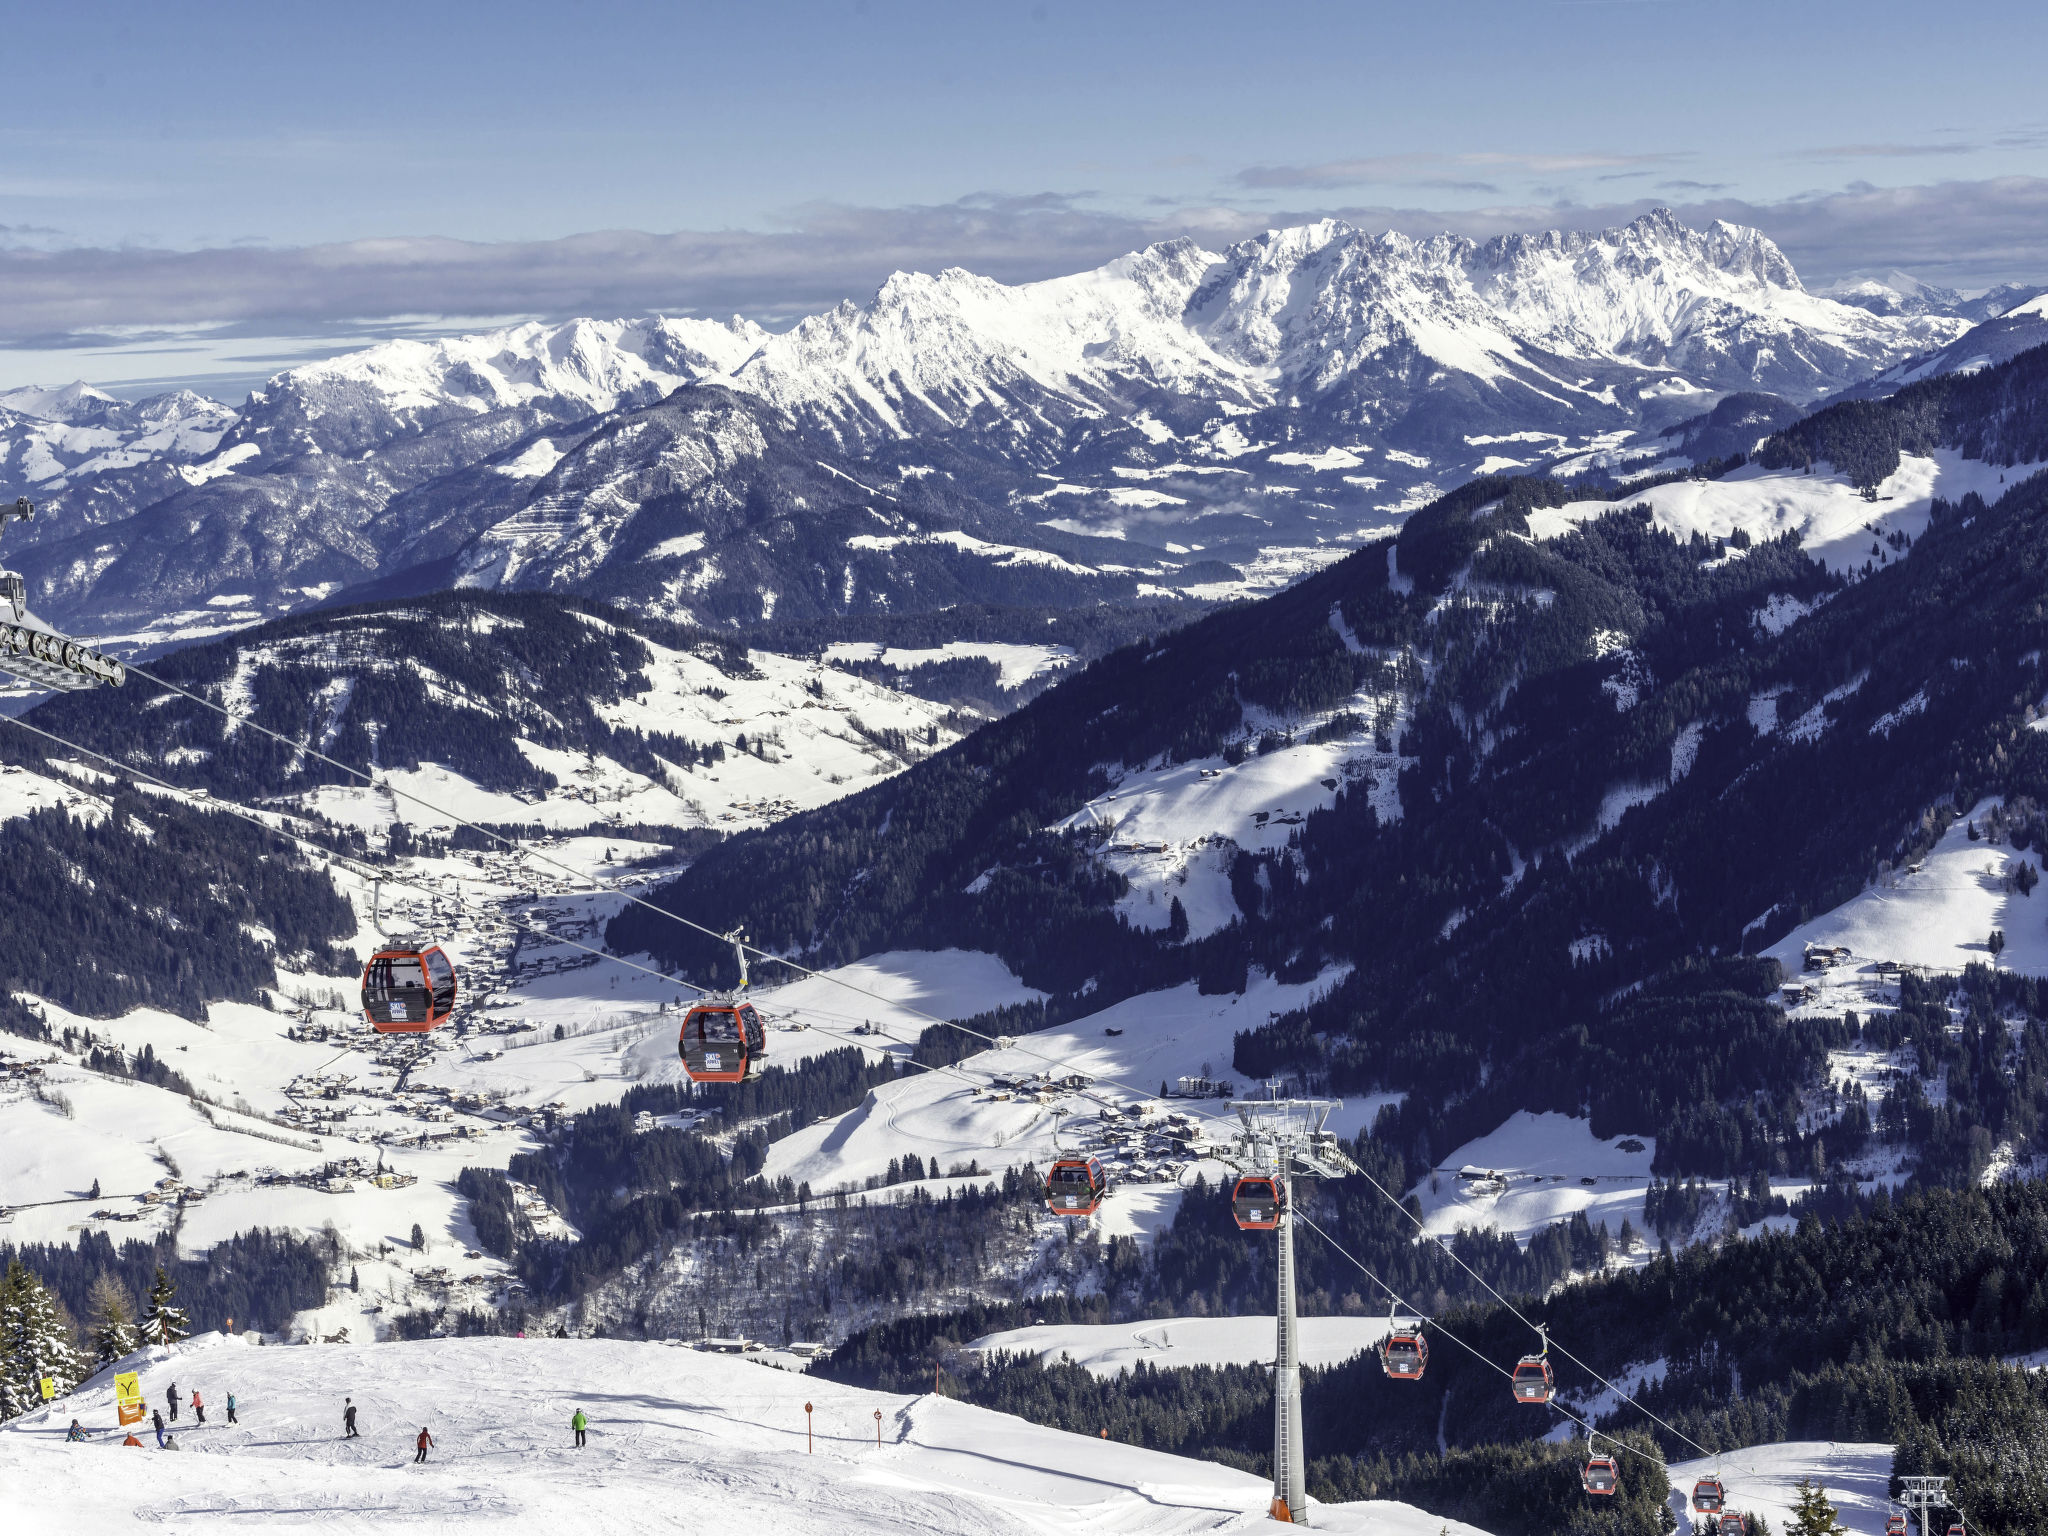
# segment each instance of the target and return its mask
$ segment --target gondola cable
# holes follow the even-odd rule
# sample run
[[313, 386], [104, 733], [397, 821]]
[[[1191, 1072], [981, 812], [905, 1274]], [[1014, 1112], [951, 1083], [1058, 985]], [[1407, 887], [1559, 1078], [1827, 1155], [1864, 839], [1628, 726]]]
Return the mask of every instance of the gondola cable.
[[[428, 895], [432, 888], [406, 878], [382, 873], [372, 876], [346, 856], [285, 827], [273, 826], [255, 813], [214, 800], [205, 809], [233, 816], [273, 836], [284, 838], [348, 868], [360, 878], [378, 878]], [[712, 990], [624, 957], [509, 918], [497, 916], [488, 919], [515, 931], [530, 934], [703, 995]], [[174, 783], [108, 755], [80, 745], [17, 717], [0, 716], [3, 720], [76, 753], [107, 764], [118, 773], [137, 777], [175, 794], [188, 793]], [[955, 1077], [973, 1089], [985, 1086], [953, 1065], [936, 1065], [901, 1056], [900, 1063], [930, 1073]], [[860, 1050], [888, 1054], [876, 1045], [817, 1024], [807, 1024], [807, 1028]]]
[[[629, 904], [642, 907], [707, 937], [729, 943], [728, 935], [630, 892], [622, 892], [566, 862], [456, 814], [415, 793], [341, 761], [320, 750], [140, 667], [129, 665], [130, 673], [269, 737], [303, 755], [318, 759], [362, 782], [413, 803], [456, 825], [475, 832], [517, 854], [546, 863], [608, 894], [621, 895]], [[1009, 1049], [1052, 1066], [1071, 1067], [1071, 1063], [1030, 1050], [1011, 1039], [990, 1035], [891, 998], [826, 971], [820, 971], [749, 943], [742, 943], [745, 951], [811, 979], [821, 980], [934, 1024], [954, 1028], [998, 1048]], [[1129, 1083], [1118, 1084], [1136, 1092]]]
[[[1330, 1248], [1350, 1262], [1393, 1301], [1407, 1308], [1419, 1317], [1422, 1313], [1305, 1214], [1297, 1209], [1295, 1218], [1318, 1234]], [[1476, 1347], [1468, 1343], [1439, 1321], [1430, 1319], [1431, 1326], [1489, 1368], [1513, 1382], [1513, 1372]], [[1592, 1425], [1554, 1399], [1548, 1404], [1564, 1417], [1590, 1434], [1595, 1433]], [[1634, 1455], [1666, 1470], [1668, 1477], [1668, 1463], [1606, 1434], [1607, 1439]]]
[[[130, 664], [127, 670], [161, 688], [188, 699], [228, 719], [243, 724], [304, 755], [318, 759], [360, 781], [421, 806], [453, 824], [468, 829], [517, 854], [546, 863], [598, 889], [623, 896], [628, 903], [652, 911], [706, 937], [728, 942], [729, 936], [639, 896], [604, 886], [597, 878], [539, 850], [451, 812], [414, 793], [339, 760], [322, 751], [177, 684], [171, 682], [138, 665]], [[751, 944], [743, 944], [744, 950], [811, 979], [822, 980], [937, 1025], [951, 1027], [1000, 1049], [1009, 1049], [1054, 1066], [1071, 1067], [1067, 1061], [1030, 1050], [1011, 1039], [995, 1037], [883, 995], [828, 972], [819, 971]], [[1415, 1216], [1379, 1182], [1361, 1168], [1360, 1175], [1401, 1212], [1511, 1314], [1549, 1342], [1547, 1330], [1535, 1324]], [[1685, 1444], [1709, 1457], [1712, 1453], [1645, 1407], [1632, 1396], [1560, 1345], [1557, 1351], [1606, 1387], [1618, 1400], [1626, 1402]], [[664, 974], [597, 950], [587, 950], [654, 975]], [[1144, 1097], [1143, 1092], [1126, 1081], [1104, 1076], [1102, 1080]], [[702, 994], [711, 990], [681, 982]], [[1219, 1116], [1204, 1115], [1200, 1117], [1224, 1123]], [[949, 1067], [948, 1074], [971, 1081]], [[115, 761], [97, 753], [89, 754], [107, 762]], [[928, 1065], [910, 1058], [918, 1067]], [[820, 1032], [831, 1036], [831, 1032], [820, 1028]]]

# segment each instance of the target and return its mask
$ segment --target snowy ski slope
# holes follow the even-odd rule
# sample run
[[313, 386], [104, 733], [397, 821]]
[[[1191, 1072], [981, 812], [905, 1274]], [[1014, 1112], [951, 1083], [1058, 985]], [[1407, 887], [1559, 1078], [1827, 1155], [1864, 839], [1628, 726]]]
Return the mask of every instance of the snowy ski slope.
[[1764, 1517], [1777, 1532], [1789, 1527], [1799, 1479], [1807, 1478], [1825, 1488], [1841, 1522], [1856, 1536], [1883, 1532], [1886, 1515], [1894, 1511], [1886, 1501], [1895, 1447], [1883, 1443], [1787, 1442], [1739, 1449], [1720, 1457], [1675, 1463], [1670, 1466], [1675, 1511], [1700, 1477], [1718, 1473], [1728, 1488], [1728, 1508]]
[[[79, 1531], [138, 1521], [172, 1530], [264, 1532], [328, 1523], [357, 1532], [399, 1523], [454, 1530], [480, 1521], [508, 1534], [772, 1529], [793, 1536], [976, 1531], [1005, 1536], [1091, 1531], [1103, 1536], [1189, 1536], [1264, 1528], [1271, 1484], [1225, 1467], [1050, 1429], [943, 1398], [883, 1395], [678, 1347], [613, 1341], [480, 1339], [385, 1345], [372, 1352], [317, 1347], [260, 1349], [210, 1334], [181, 1347], [145, 1352], [144, 1400], [159, 1405], [171, 1383], [207, 1398], [213, 1422], [196, 1428], [187, 1409], [174, 1453], [125, 1447], [114, 1433], [111, 1372], [55, 1407], [0, 1430], [0, 1523], [11, 1529]], [[1319, 1528], [1387, 1536], [1487, 1536], [1391, 1501], [1314, 1508]], [[343, 1396], [358, 1404], [361, 1438], [339, 1437]], [[579, 1407], [591, 1420], [587, 1447], [573, 1449], [568, 1421]], [[436, 1440], [425, 1466], [413, 1466], [414, 1437], [424, 1425]], [[62, 1439], [73, 1414], [97, 1434], [85, 1445]], [[237, 1394], [239, 1427], [222, 1423], [227, 1392]], [[806, 1402], [816, 1442], [806, 1446]]]

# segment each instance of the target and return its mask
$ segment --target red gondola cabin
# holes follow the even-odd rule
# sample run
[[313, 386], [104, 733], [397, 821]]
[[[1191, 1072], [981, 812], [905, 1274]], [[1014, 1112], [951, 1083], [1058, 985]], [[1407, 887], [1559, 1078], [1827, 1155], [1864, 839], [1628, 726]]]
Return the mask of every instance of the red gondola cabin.
[[378, 1033], [426, 1033], [451, 1016], [457, 996], [457, 973], [451, 961], [438, 946], [420, 950], [379, 950], [366, 964], [361, 983], [361, 1002], [365, 1017]]
[[1695, 1484], [1692, 1495], [1693, 1507], [1701, 1513], [1715, 1514], [1722, 1510], [1725, 1500], [1725, 1488], [1717, 1476], [1698, 1479]]
[[1418, 1323], [1412, 1328], [1406, 1325], [1389, 1333], [1381, 1347], [1380, 1356], [1384, 1374], [1392, 1379], [1418, 1382], [1423, 1379], [1429, 1356], [1429, 1345]]
[[1586, 1493], [1593, 1495], [1611, 1496], [1616, 1494], [1618, 1486], [1618, 1465], [1615, 1458], [1606, 1456], [1595, 1456], [1588, 1459], [1582, 1474], [1582, 1484]]
[[1108, 1192], [1107, 1176], [1097, 1158], [1061, 1158], [1054, 1163], [1047, 1177], [1046, 1198], [1048, 1206], [1056, 1215], [1093, 1215]]
[[1744, 1516], [1739, 1513], [1725, 1510], [1718, 1518], [1715, 1529], [1717, 1536], [1746, 1536], [1746, 1522]]
[[736, 1083], [760, 1076], [767, 1053], [764, 1022], [753, 1004], [742, 1002], [718, 1002], [693, 1004], [684, 1017], [679, 1036], [679, 1054], [693, 1083]]
[[1276, 1180], [1262, 1176], [1246, 1176], [1238, 1179], [1233, 1192], [1232, 1207], [1233, 1216], [1240, 1229], [1264, 1231], [1277, 1229], [1284, 1208], [1284, 1197]]
[[1885, 1529], [1885, 1536], [1908, 1536], [1908, 1525], [1906, 1516], [1902, 1514], [1894, 1514], [1887, 1517]]
[[1521, 1359], [1512, 1375], [1512, 1388], [1515, 1399], [1521, 1403], [1541, 1405], [1550, 1403], [1555, 1394], [1554, 1376], [1546, 1355], [1529, 1355]]

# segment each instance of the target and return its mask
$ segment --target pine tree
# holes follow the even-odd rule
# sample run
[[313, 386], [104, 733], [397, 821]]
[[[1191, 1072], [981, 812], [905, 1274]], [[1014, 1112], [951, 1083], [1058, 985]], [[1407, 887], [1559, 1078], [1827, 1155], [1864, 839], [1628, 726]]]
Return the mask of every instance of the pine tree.
[[1797, 1483], [1792, 1523], [1786, 1528], [1786, 1536], [1848, 1536], [1847, 1528], [1840, 1523], [1835, 1508], [1827, 1499], [1825, 1488], [1803, 1478]]
[[416, 1223], [412, 1226], [411, 1235], [411, 1242], [416, 1251], [424, 1251], [426, 1246], [426, 1239], [423, 1229], [420, 1224]]
[[179, 1342], [189, 1336], [190, 1326], [186, 1311], [173, 1305], [177, 1287], [162, 1266], [158, 1266], [146, 1310], [140, 1324], [140, 1332], [143, 1343], [160, 1345]]
[[0, 1285], [0, 1416], [13, 1417], [43, 1403], [41, 1383], [45, 1377], [53, 1380], [56, 1395], [67, 1393], [90, 1368], [73, 1340], [70, 1324], [56, 1296], [18, 1260], [12, 1260]]
[[105, 1364], [122, 1358], [138, 1346], [139, 1339], [130, 1298], [124, 1287], [109, 1274], [102, 1272], [94, 1281], [90, 1295], [92, 1343], [98, 1363]]

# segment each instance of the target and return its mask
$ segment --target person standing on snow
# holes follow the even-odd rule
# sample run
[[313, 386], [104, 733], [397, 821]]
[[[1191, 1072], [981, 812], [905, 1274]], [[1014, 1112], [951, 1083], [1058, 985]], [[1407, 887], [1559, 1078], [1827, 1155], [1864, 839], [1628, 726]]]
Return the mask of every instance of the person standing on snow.
[[169, 1386], [167, 1397], [170, 1421], [175, 1423], [178, 1417], [179, 1401], [179, 1393], [174, 1381]]
[[356, 1426], [357, 1410], [351, 1399], [345, 1397], [345, 1403], [343, 1420], [344, 1424], [344, 1438], [360, 1437]]
[[435, 1444], [426, 1426], [422, 1426], [417, 1437], [415, 1464], [426, 1463], [428, 1450]]
[[572, 1417], [571, 1426], [574, 1433], [574, 1443], [577, 1448], [585, 1447], [588, 1421], [584, 1411], [579, 1407]]
[[152, 1410], [154, 1429], [159, 1449], [164, 1448], [165, 1438], [165, 1421], [161, 1410]]
[[191, 1405], [195, 1413], [197, 1423], [202, 1425], [206, 1422], [204, 1405], [199, 1391], [195, 1388], [191, 1395]]
[[227, 1395], [226, 1404], [227, 1423], [232, 1424], [238, 1423], [237, 1414], [237, 1402], [236, 1395], [231, 1390]]

